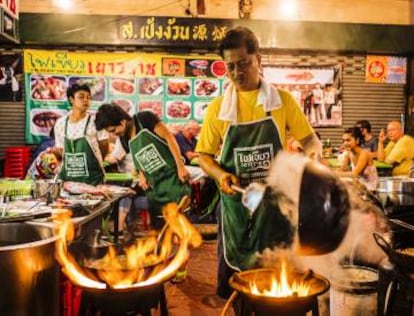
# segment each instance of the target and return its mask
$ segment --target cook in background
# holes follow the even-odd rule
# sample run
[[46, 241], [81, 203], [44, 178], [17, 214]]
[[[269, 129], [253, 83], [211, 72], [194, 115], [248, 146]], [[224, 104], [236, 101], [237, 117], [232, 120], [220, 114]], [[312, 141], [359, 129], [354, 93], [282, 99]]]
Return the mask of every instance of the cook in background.
[[363, 148], [370, 152], [372, 158], [376, 158], [377, 154], [378, 142], [378, 137], [372, 135], [371, 130], [371, 125], [369, 121], [365, 120], [360, 120], [356, 122], [355, 126], [359, 128], [360, 128], [361, 132], [363, 136], [362, 143], [360, 144], [362, 148]]
[[90, 107], [91, 95], [90, 88], [86, 85], [82, 85], [74, 84], [67, 89], [67, 98], [72, 108], [68, 115], [60, 118], [56, 122], [54, 129], [55, 135], [55, 153], [62, 155], [63, 159], [60, 177], [65, 181], [70, 181], [81, 182], [94, 185], [103, 183], [104, 178], [103, 159], [108, 150], [108, 135], [105, 131], [101, 132], [97, 132], [95, 125], [95, 119], [88, 111]]
[[[269, 166], [273, 158], [285, 143], [287, 129], [290, 134], [301, 143], [305, 154], [311, 157], [321, 157], [321, 144], [294, 97], [286, 90], [280, 90], [275, 88], [260, 77], [261, 57], [257, 38], [249, 28], [238, 27], [227, 32], [219, 47], [221, 56], [226, 64], [231, 83], [224, 92], [224, 96], [215, 98], [208, 106], [196, 149], [200, 155], [199, 159], [200, 165], [205, 172], [217, 181], [221, 191], [221, 210], [219, 218], [218, 255], [218, 283], [217, 294], [226, 299], [232, 292], [228, 282], [230, 276], [236, 271], [250, 268], [246, 262], [255, 252], [260, 251], [259, 247], [280, 242], [287, 237], [283, 234], [275, 234], [278, 228], [280, 217], [274, 218], [278, 212], [267, 213], [254, 223], [249, 240], [244, 237], [249, 225], [249, 211], [242, 205], [240, 193], [236, 195], [231, 184], [245, 186], [254, 181], [264, 182], [268, 174], [268, 168], [246, 167], [243, 162], [255, 155], [260, 148], [260, 155], [255, 156], [264, 157], [259, 166]], [[216, 161], [213, 157], [222, 145], [220, 160]], [[270, 232], [264, 235], [264, 231]]]
[[189, 120], [184, 126], [182, 130], [175, 135], [176, 140], [180, 149], [181, 154], [185, 159], [185, 164], [192, 164], [190, 163], [200, 155], [195, 152], [197, 141], [196, 137], [198, 136], [200, 129], [198, 123], [194, 120]]
[[354, 127], [345, 130], [342, 137], [345, 153], [343, 161], [338, 173], [340, 176], [347, 177], [355, 177], [370, 190], [376, 190], [378, 178], [377, 170], [374, 164], [371, 156], [369, 152], [361, 147], [361, 144], [363, 140], [363, 136], [360, 129], [358, 127]]
[[[410, 169], [413, 165], [414, 153], [414, 138], [408, 135], [404, 135], [402, 128], [401, 123], [397, 121], [391, 121], [387, 126], [387, 132], [385, 135], [384, 129], [381, 129], [378, 140], [377, 159], [393, 165], [392, 176], [402, 175], [410, 175]], [[386, 147], [384, 149], [384, 143], [387, 137], [389, 141]]]
[[156, 229], [160, 229], [164, 223], [162, 216], [162, 207], [169, 202], [178, 202], [186, 195], [190, 195], [190, 187], [188, 183], [190, 175], [183, 162], [178, 145], [173, 135], [169, 132], [167, 128], [153, 112], [149, 111], [144, 111], [136, 113], [132, 118], [123, 110], [119, 106], [112, 104], [104, 104], [98, 110], [96, 117], [96, 125], [99, 131], [103, 129], [120, 137], [121, 144], [126, 153], [131, 152], [133, 163], [135, 168], [139, 174], [139, 185], [146, 193], [149, 203], [151, 221], [151, 225]]

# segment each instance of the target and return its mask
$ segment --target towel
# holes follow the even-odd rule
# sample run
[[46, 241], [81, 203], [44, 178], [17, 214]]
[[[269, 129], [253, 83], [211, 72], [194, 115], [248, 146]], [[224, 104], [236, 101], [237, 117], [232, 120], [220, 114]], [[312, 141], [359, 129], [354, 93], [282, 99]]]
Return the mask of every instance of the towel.
[[[281, 107], [282, 105], [281, 99], [278, 91], [270, 84], [261, 79], [261, 82], [258, 96], [256, 106], [263, 106], [265, 112], [269, 112]], [[237, 92], [235, 87], [231, 82], [226, 89], [223, 98], [218, 118], [225, 121], [236, 122], [237, 120], [237, 103], [238, 101]]]

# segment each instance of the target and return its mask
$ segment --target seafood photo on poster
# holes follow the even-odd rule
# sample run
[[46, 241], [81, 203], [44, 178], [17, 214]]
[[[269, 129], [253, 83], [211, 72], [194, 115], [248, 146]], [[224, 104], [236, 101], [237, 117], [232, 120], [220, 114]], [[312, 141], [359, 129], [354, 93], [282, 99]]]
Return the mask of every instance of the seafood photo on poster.
[[265, 79], [276, 87], [290, 92], [296, 100], [302, 110], [312, 125], [320, 127], [329, 126], [342, 126], [342, 66], [336, 65], [329, 67], [276, 67], [268, 66], [263, 68], [263, 74]]

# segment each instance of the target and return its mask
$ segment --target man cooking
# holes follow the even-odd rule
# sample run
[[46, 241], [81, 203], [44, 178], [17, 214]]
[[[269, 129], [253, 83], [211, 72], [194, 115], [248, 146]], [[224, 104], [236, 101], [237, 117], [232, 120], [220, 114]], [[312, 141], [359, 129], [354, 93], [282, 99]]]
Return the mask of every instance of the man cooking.
[[104, 170], [102, 165], [103, 159], [108, 149], [108, 135], [105, 131], [101, 132], [97, 132], [95, 125], [95, 119], [88, 111], [90, 107], [91, 93], [90, 88], [86, 85], [81, 85], [75, 84], [67, 89], [67, 98], [72, 108], [68, 115], [60, 118], [56, 122], [54, 129], [55, 137], [55, 153], [63, 156], [60, 178], [65, 181], [73, 181], [96, 185], [103, 183], [104, 177]]
[[[261, 57], [257, 38], [252, 31], [244, 27], [238, 27], [227, 32], [219, 47], [220, 54], [226, 64], [229, 78], [231, 82], [222, 96], [213, 100], [207, 109], [196, 150], [200, 155], [199, 162], [204, 171], [217, 181], [221, 191], [221, 226], [219, 230], [222, 236], [219, 240], [219, 266], [217, 294], [225, 299], [232, 293], [227, 281], [234, 271], [249, 268], [248, 257], [278, 239], [272, 225], [281, 218], [275, 218], [277, 212], [269, 213], [256, 219], [247, 239], [245, 235], [251, 222], [248, 210], [241, 204], [241, 196], [230, 186], [235, 185], [244, 187], [253, 182], [264, 182], [267, 176], [270, 163], [285, 142], [286, 130], [301, 143], [305, 154], [311, 157], [321, 157], [321, 144], [293, 96], [285, 90], [278, 90], [260, 78]], [[220, 158], [216, 161], [214, 157], [221, 147]], [[220, 249], [220, 243], [224, 243], [224, 249]]]

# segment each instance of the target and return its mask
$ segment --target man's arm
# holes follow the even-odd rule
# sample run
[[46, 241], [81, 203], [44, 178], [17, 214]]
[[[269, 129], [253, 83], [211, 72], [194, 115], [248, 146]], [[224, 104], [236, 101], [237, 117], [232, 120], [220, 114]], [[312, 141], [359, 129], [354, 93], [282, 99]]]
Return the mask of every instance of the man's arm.
[[298, 141], [301, 143], [301, 144], [303, 148], [305, 155], [312, 159], [321, 160], [322, 156], [322, 146], [321, 142], [318, 137], [314, 134], [313, 133], [308, 136]]
[[208, 175], [216, 180], [220, 187], [221, 191], [227, 194], [235, 194], [235, 191], [231, 187], [232, 184], [237, 185], [238, 187], [239, 183], [238, 178], [234, 175], [225, 171], [226, 170], [222, 169], [215, 159], [210, 155], [200, 153], [199, 159], [199, 163], [201, 167]]

